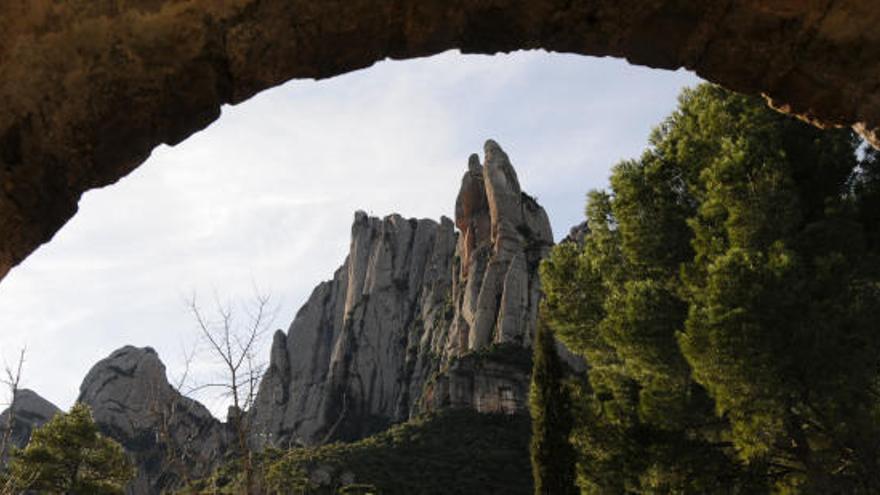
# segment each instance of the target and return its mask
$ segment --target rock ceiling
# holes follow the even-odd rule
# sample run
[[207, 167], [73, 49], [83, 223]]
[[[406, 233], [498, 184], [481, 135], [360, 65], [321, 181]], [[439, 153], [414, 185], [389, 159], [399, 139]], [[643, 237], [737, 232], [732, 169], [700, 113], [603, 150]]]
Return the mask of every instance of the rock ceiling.
[[233, 0], [3, 0], [0, 9], [0, 278], [53, 235], [76, 212], [78, 199], [86, 190], [111, 184], [141, 164], [160, 143], [176, 144], [219, 117], [221, 104], [238, 103], [263, 90], [295, 78], [323, 78], [366, 67], [381, 59], [425, 56], [455, 48], [470, 54], [532, 49], [626, 58], [630, 63], [665, 69], [688, 68], [704, 78], [745, 93], [764, 94], [772, 106], [823, 126], [853, 126], [876, 145], [880, 143], [880, 8], [868, 0]]

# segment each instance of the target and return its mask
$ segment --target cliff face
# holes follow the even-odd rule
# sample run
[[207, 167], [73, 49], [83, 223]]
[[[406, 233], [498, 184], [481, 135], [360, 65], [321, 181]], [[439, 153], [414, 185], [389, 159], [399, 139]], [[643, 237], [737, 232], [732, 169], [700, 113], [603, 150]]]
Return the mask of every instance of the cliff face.
[[206, 408], [194, 400], [184, 397], [168, 383], [164, 366], [153, 349], [127, 346], [116, 351], [93, 366], [82, 383], [78, 400], [90, 406], [95, 421], [101, 431], [121, 444], [131, 456], [137, 468], [137, 476], [127, 487], [128, 493], [137, 494], [161, 493], [163, 489], [174, 487], [181, 481], [206, 477], [223, 457], [229, 443], [226, 427], [212, 416]]
[[[423, 410], [451, 406], [465, 406], [484, 411], [512, 411], [524, 408], [528, 379], [527, 365], [492, 358], [527, 349], [534, 331], [539, 293], [537, 263], [553, 242], [549, 222], [543, 209], [521, 190], [516, 174], [504, 151], [491, 140], [486, 143], [484, 164], [472, 155], [456, 204], [455, 222], [443, 217], [440, 221], [407, 219], [394, 215], [379, 219], [356, 213], [349, 255], [330, 281], [320, 284], [297, 314], [286, 335], [280, 332], [274, 336], [270, 364], [251, 415], [256, 445], [320, 444], [331, 439], [358, 439]], [[481, 360], [470, 357], [481, 351]]]

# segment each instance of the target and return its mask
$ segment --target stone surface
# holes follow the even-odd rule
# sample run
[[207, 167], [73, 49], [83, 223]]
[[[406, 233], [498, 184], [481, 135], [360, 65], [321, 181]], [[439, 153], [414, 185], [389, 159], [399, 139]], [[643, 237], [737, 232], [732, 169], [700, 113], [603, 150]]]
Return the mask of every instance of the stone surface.
[[482, 348], [492, 343], [512, 342], [528, 346], [535, 325], [539, 292], [537, 265], [553, 243], [549, 221], [543, 209], [530, 197], [522, 192], [515, 172], [506, 154], [494, 141], [488, 140], [485, 147], [485, 164], [480, 166], [472, 156], [456, 202], [456, 224], [461, 231], [456, 252], [452, 297], [454, 313], [446, 350], [446, 355], [457, 355]]
[[391, 0], [70, 0], [7, 0], [0, 3], [0, 278], [50, 237], [75, 213], [80, 195], [88, 189], [111, 184], [143, 162], [157, 144], [176, 144], [217, 118], [223, 103], [240, 103], [256, 93], [293, 78], [323, 78], [368, 66], [386, 57], [405, 58], [424, 56], [454, 48], [477, 53], [532, 49], [627, 58], [631, 63], [666, 69], [689, 68], [706, 79], [743, 92], [766, 95], [773, 106], [821, 125], [854, 125], [876, 145], [880, 118], [880, 10], [872, 0], [753, 0], [731, 1], [679, 0]]
[[416, 397], [411, 396], [435, 365], [431, 350], [437, 348], [443, 340], [430, 330], [441, 326], [446, 317], [452, 260], [456, 237], [451, 220], [445, 218], [440, 221], [405, 219], [395, 214], [379, 220], [359, 211], [355, 216], [349, 256], [331, 280], [320, 284], [297, 314], [287, 334], [277, 333], [274, 338], [269, 369], [262, 383], [252, 417], [257, 442], [277, 445], [321, 443], [325, 438], [358, 438], [385, 428], [388, 424], [408, 418]]
[[[494, 349], [517, 349], [527, 356], [535, 326], [540, 291], [537, 273], [538, 262], [553, 242], [545, 210], [521, 190], [515, 172], [505, 152], [493, 140], [486, 143], [484, 164], [472, 155], [456, 203], [456, 221], [405, 219], [396, 214], [381, 219], [355, 213], [349, 256], [331, 280], [320, 284], [297, 314], [286, 335], [280, 332], [274, 336], [270, 364], [251, 415], [256, 446], [322, 443], [332, 439], [357, 439], [405, 420], [419, 412], [449, 405], [499, 411], [524, 407], [528, 384], [528, 367], [514, 371], [494, 358], [506, 359], [508, 352], [494, 353]], [[470, 362], [474, 355], [491, 357], [476, 364]], [[431, 388], [430, 399], [425, 399], [426, 384], [441, 383]], [[500, 405], [502, 390], [506, 406]]]
[[450, 408], [469, 408], [481, 413], [502, 414], [524, 413], [529, 408], [527, 402], [531, 370], [531, 353], [529, 349], [515, 344], [498, 345], [480, 352], [472, 352], [454, 360], [440, 373], [435, 374], [425, 386], [421, 400], [422, 410], [435, 411]]
[[573, 242], [579, 244], [583, 244], [585, 236], [589, 233], [589, 226], [587, 221], [584, 221], [579, 224], [572, 227], [571, 228], [568, 235], [560, 243]]
[[156, 494], [188, 479], [197, 479], [207, 476], [223, 457], [229, 442], [229, 433], [224, 425], [214, 418], [205, 407], [193, 400], [183, 396], [168, 383], [164, 366], [153, 349], [127, 346], [116, 351], [93, 366], [82, 383], [78, 400], [90, 406], [97, 425], [102, 432], [120, 443], [132, 457], [137, 468], [137, 475], [127, 488], [128, 493], [137, 495]]
[[[7, 447], [24, 448], [30, 440], [33, 430], [43, 425], [54, 417], [61, 410], [53, 404], [29, 389], [21, 389], [16, 392], [12, 405], [0, 414], [0, 437], [4, 436], [10, 420], [10, 410], [15, 411], [12, 415], [12, 429]], [[0, 458], [0, 464], [4, 464], [6, 459]]]

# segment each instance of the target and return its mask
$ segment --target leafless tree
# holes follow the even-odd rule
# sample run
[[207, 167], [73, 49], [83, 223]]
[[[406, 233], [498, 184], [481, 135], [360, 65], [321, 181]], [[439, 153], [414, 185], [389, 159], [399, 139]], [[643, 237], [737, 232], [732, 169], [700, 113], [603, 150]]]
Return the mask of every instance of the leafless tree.
[[15, 413], [16, 399], [20, 386], [23, 367], [25, 360], [26, 348], [22, 348], [16, 364], [11, 366], [8, 364], [5, 366], [4, 375], [0, 382], [7, 390], [8, 395], [7, 408], [6, 424], [3, 427], [3, 434], [0, 440], [0, 464], [6, 461], [15, 423]]
[[270, 297], [255, 290], [252, 300], [237, 307], [244, 312], [244, 318], [239, 318], [230, 303], [223, 304], [216, 296], [213, 314], [205, 313], [200, 309], [194, 296], [188, 301], [189, 309], [197, 323], [200, 336], [212, 360], [221, 365], [223, 372], [219, 380], [196, 385], [189, 391], [196, 392], [206, 389], [215, 389], [231, 403], [227, 420], [235, 432], [244, 470], [246, 489], [250, 492], [253, 485], [253, 464], [252, 453], [248, 443], [250, 425], [246, 414], [254, 403], [261, 378], [265, 370], [265, 362], [257, 358], [256, 353], [262, 349], [262, 343], [271, 325], [275, 311], [269, 307]]

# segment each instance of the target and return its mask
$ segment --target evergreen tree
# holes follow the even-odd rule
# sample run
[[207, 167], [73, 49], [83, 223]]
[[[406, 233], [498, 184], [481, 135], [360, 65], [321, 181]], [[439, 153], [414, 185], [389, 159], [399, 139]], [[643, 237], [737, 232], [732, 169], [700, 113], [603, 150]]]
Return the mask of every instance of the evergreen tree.
[[575, 481], [575, 453], [569, 439], [573, 424], [572, 411], [565, 379], [565, 368], [558, 355], [552, 331], [539, 321], [535, 343], [531, 386], [530, 391], [530, 407], [532, 419], [531, 458], [536, 495], [571, 495], [577, 493]]
[[32, 438], [25, 449], [15, 452], [9, 467], [9, 479], [16, 490], [52, 494], [95, 495], [124, 493], [124, 487], [134, 474], [130, 461], [119, 444], [99, 433], [87, 405], [77, 403], [68, 414], [58, 414], [52, 420], [33, 432]]
[[611, 193], [593, 192], [588, 196], [587, 217], [590, 229], [582, 246], [558, 245], [542, 266], [548, 320], [566, 344], [590, 362], [589, 386], [579, 393], [575, 442], [581, 458], [577, 469], [586, 493], [758, 493], [778, 490], [794, 493], [878, 493], [880, 333], [874, 316], [880, 309], [880, 263], [878, 245], [880, 191], [877, 155], [872, 149], [858, 154], [859, 141], [850, 130], [822, 131], [768, 109], [763, 101], [704, 84], [681, 95], [679, 108], [652, 133], [649, 149], [638, 159], [616, 165], [611, 180]]

